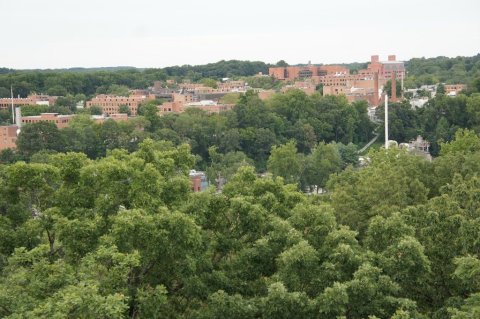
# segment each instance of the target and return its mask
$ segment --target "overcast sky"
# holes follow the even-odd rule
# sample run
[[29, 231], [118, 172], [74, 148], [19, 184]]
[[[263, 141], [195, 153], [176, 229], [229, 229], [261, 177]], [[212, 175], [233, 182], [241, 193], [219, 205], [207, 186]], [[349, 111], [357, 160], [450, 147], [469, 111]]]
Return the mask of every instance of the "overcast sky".
[[273, 63], [283, 59], [292, 64], [309, 62], [316, 63], [367, 62], [372, 54], [378, 54], [385, 58], [389, 54], [397, 54], [397, 59], [405, 60], [415, 57], [474, 55], [480, 52], [480, 0], [395, 0], [335, 0], [331, 1], [313, 0], [244, 0], [240, 1], [214, 0], [155, 1], [151, 0], [0, 0], [0, 67], [19, 68], [51, 68], [117, 66], [158, 67], [188, 64], [202, 64], [230, 59], [257, 60]]

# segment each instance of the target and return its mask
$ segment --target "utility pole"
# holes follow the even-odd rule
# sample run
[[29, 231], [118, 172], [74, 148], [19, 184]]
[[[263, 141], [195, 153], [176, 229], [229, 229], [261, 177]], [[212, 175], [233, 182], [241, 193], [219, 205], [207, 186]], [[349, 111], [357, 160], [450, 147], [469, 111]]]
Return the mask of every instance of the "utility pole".
[[11, 104], [12, 120], [12, 125], [16, 124], [15, 123], [15, 112], [13, 98], [13, 87], [11, 84]]
[[385, 111], [384, 109], [385, 117], [384, 123], [385, 129], [385, 149], [388, 149], [389, 147], [388, 142], [389, 138], [388, 133], [388, 96], [389, 95], [385, 94]]
[[403, 98], [404, 84], [404, 75], [405, 77], [404, 73], [407, 71], [405, 71], [401, 73], [402, 77], [401, 78], [401, 90], [402, 96]]

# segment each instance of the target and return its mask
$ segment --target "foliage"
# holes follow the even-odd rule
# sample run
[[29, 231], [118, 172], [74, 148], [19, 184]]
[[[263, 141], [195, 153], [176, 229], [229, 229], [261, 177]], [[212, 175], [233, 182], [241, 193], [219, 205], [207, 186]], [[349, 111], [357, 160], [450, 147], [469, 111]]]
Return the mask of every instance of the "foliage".
[[[283, 178], [258, 177], [245, 154], [238, 152], [219, 153], [217, 148], [209, 148], [213, 171], [230, 176], [222, 192], [191, 193], [187, 175], [195, 162], [189, 146], [144, 139], [133, 152], [113, 148], [103, 157], [91, 160], [83, 153], [37, 153], [29, 163], [0, 164], [0, 316], [7, 318], [86, 318], [311, 318], [467, 318], [478, 311], [480, 231], [479, 208], [480, 176], [473, 160], [480, 150], [472, 146], [478, 137], [468, 130], [457, 133], [457, 140], [446, 144], [441, 156], [431, 162], [394, 148], [369, 152], [370, 164], [362, 169], [349, 168], [332, 176], [326, 195], [306, 196], [295, 185], [285, 184]], [[337, 172], [343, 165], [337, 143], [320, 143], [306, 156], [326, 174], [333, 166]], [[289, 163], [300, 157], [293, 141], [273, 148], [269, 168], [292, 179], [289, 167], [279, 162], [283, 158]], [[453, 175], [443, 174], [444, 160], [469, 163], [470, 171], [453, 165]], [[77, 117], [70, 127], [74, 130], [90, 127], [88, 117]], [[239, 167], [236, 173], [227, 170]]]
[[450, 84], [464, 83], [467, 84], [473, 79], [480, 76], [480, 54], [470, 57], [463, 57], [459, 56], [454, 58], [442, 57], [442, 56], [431, 58], [414, 58], [406, 62], [406, 68], [409, 76], [413, 79], [417, 86], [425, 84], [436, 84], [440, 82]]
[[[393, 105], [394, 134], [408, 138], [419, 132], [433, 139], [438, 156], [431, 161], [396, 148], [369, 151], [366, 167], [357, 167], [356, 143], [368, 141], [374, 125], [368, 121], [365, 102], [348, 103], [343, 97], [309, 96], [294, 90], [263, 102], [252, 91], [240, 96], [233, 111], [211, 115], [195, 109], [179, 115], [158, 116], [155, 102], [140, 106], [140, 116], [127, 122], [94, 123], [86, 113], [75, 117], [68, 128], [58, 130], [54, 124], [43, 122], [23, 126], [17, 153], [6, 149], [0, 156], [0, 318], [328, 318], [461, 319], [478, 317], [480, 280], [480, 147], [478, 132], [478, 96], [473, 92], [452, 98], [440, 94], [421, 110], [409, 110], [407, 105]], [[220, 176], [228, 180], [221, 190], [210, 188], [201, 193], [191, 193], [188, 172], [193, 168], [204, 167], [211, 181]], [[125, 83], [130, 76], [165, 77], [163, 71], [123, 70]], [[323, 188], [326, 193], [307, 195], [298, 190], [306, 185]], [[73, 85], [75, 77], [65, 76], [66, 85]], [[192, 66], [170, 71], [193, 71]], [[267, 167], [270, 174], [257, 175]], [[24, 84], [21, 89], [38, 84]]]
[[271, 155], [269, 158], [267, 166], [269, 171], [275, 176], [279, 176], [283, 178], [287, 183], [295, 183], [299, 182], [299, 179], [301, 167], [301, 159], [297, 153], [295, 142], [291, 141], [284, 145], [272, 147]]
[[202, 78], [200, 81], [200, 83], [207, 87], [216, 88], [217, 88], [217, 81], [215, 79], [209, 78]]
[[23, 126], [17, 140], [17, 144], [18, 152], [24, 156], [28, 157], [39, 151], [48, 149], [49, 150], [59, 151], [63, 149], [63, 141], [60, 132], [54, 123], [53, 123], [43, 121], [34, 123]]
[[119, 113], [123, 113], [129, 115], [130, 117], [131, 113], [131, 110], [129, 106], [127, 105], [120, 105], [119, 109]]
[[229, 93], [225, 95], [220, 99], [221, 104], [222, 103], [227, 104], [237, 104], [240, 98], [240, 93]]
[[256, 62], [232, 60], [228, 61], [223, 60], [216, 63], [212, 63], [204, 65], [194, 66], [187, 65], [181, 66], [167, 67], [163, 69], [168, 76], [181, 77], [186, 77], [192, 80], [196, 80], [209, 77], [219, 79], [227, 77], [240, 76], [248, 76], [256, 74], [259, 72], [268, 73], [268, 65], [262, 62]]

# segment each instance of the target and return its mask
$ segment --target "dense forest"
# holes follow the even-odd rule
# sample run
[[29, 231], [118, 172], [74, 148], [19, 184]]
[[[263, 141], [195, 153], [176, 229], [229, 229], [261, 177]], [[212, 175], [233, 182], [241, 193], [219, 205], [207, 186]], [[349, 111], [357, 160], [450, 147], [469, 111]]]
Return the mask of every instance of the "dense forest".
[[476, 78], [480, 78], [480, 54], [470, 57], [461, 57], [461, 56], [453, 58], [444, 57], [428, 58], [414, 58], [406, 62], [407, 78], [418, 86], [422, 84], [432, 84], [441, 83], [454, 84], [458, 83], [469, 84]]
[[[319, 196], [307, 196], [278, 176], [259, 177], [248, 163], [242, 164], [220, 194], [213, 189], [202, 193], [191, 193], [187, 175], [195, 160], [187, 144], [178, 145], [144, 139], [133, 153], [114, 148], [104, 157], [94, 160], [81, 153], [44, 154], [28, 163], [22, 162], [0, 166], [0, 318], [349, 318], [378, 318], [407, 319], [412, 318], [459, 319], [478, 318], [480, 314], [480, 200], [480, 138], [471, 130], [458, 130], [452, 142], [441, 144], [440, 155], [431, 162], [398, 149], [370, 151], [370, 165], [360, 170], [350, 167], [331, 176], [327, 186], [330, 192]], [[278, 155], [269, 165], [283, 158]]]
[[262, 62], [238, 61], [232, 60], [230, 61], [222, 61], [205, 65], [193, 66], [188, 65], [162, 68], [139, 69], [131, 68], [109, 69], [100, 70], [96, 69], [50, 70], [18, 70], [0, 69], [0, 97], [9, 97], [11, 84], [13, 87], [15, 96], [19, 95], [24, 97], [33, 92], [61, 96], [82, 94], [88, 97], [106, 90], [113, 85], [120, 85], [132, 89], [144, 89], [153, 85], [154, 81], [164, 80], [168, 77], [179, 80], [186, 79], [197, 81], [204, 78], [213, 78], [218, 79], [229, 77], [251, 76], [259, 73], [268, 74], [268, 65]]

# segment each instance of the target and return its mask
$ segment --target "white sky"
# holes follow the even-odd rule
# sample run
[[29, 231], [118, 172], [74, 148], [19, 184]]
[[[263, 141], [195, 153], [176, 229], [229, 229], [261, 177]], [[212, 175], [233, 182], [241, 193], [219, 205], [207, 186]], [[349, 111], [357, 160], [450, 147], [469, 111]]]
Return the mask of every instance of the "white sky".
[[202, 0], [169, 1], [137, 0], [0, 0], [0, 67], [19, 68], [51, 68], [117, 66], [158, 67], [188, 64], [202, 64], [230, 59], [255, 60], [273, 63], [283, 59], [292, 64], [309, 62], [317, 63], [367, 62], [372, 54], [379, 54], [383, 59], [388, 54], [396, 54], [399, 61], [417, 57], [472, 55], [480, 53], [480, 0], [369, 0], [298, 0], [294, 1], [274, 0], [244, 0], [240, 1]]

